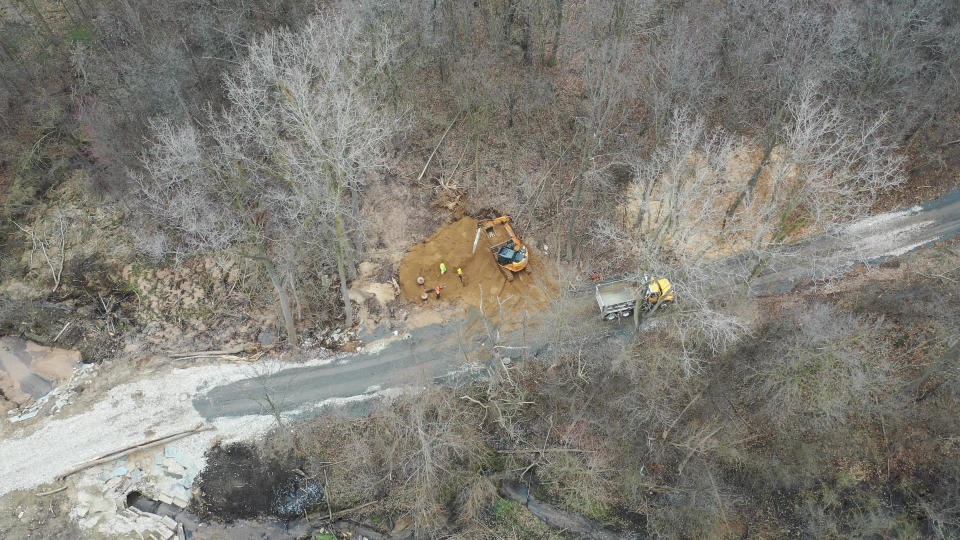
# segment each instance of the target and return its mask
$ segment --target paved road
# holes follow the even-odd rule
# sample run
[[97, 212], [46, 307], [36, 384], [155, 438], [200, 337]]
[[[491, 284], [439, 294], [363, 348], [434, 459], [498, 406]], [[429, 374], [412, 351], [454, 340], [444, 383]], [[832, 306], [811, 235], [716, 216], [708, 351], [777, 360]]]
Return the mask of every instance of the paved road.
[[[208, 421], [220, 417], [270, 413], [272, 408], [308, 414], [311, 406], [326, 399], [357, 396], [371, 389], [423, 383], [436, 379], [465, 366], [461, 345], [467, 347], [469, 356], [476, 349], [480, 333], [474, 317], [465, 327], [467, 338], [456, 340], [456, 325], [433, 325], [413, 331], [411, 339], [393, 342], [377, 353], [360, 353], [342, 357], [337, 362], [324, 366], [290, 369], [217, 387], [194, 399], [194, 406]], [[870, 217], [842, 228], [831, 235], [824, 235], [793, 245], [787, 254], [766, 268], [752, 286], [755, 294], [768, 294], [788, 290], [799, 281], [835, 274], [862, 262], [875, 262], [960, 234], [960, 189], [942, 198], [916, 207]], [[586, 295], [584, 303], [593, 302]]]
[[890, 256], [900, 255], [916, 249], [960, 234], [960, 188], [942, 198], [906, 209], [869, 217], [838, 229], [834, 234], [818, 236], [792, 245], [784, 256], [769, 266], [751, 285], [753, 292], [761, 294], [773, 294], [787, 291], [801, 280], [821, 278], [844, 271], [862, 263], [875, 264]]
[[[196, 410], [209, 421], [221, 417], [272, 414], [277, 410], [287, 413], [295, 412], [305, 416], [310, 414], [316, 404], [332, 398], [345, 398], [369, 394], [381, 389], [409, 385], [421, 386], [451, 377], [453, 373], [466, 371], [475, 366], [469, 361], [479, 346], [476, 314], [465, 315], [466, 324], [434, 324], [414, 330], [407, 339], [398, 339], [388, 343], [377, 351], [343, 355], [328, 365], [286, 369], [215, 387], [192, 401]], [[463, 333], [473, 337], [459, 338]]]

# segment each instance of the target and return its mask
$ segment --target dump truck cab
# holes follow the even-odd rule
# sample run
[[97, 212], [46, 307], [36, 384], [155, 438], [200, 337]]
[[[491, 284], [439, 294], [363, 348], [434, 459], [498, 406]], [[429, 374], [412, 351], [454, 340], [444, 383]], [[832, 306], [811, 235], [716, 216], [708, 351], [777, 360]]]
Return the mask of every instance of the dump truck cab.
[[647, 287], [647, 300], [649, 304], [655, 304], [661, 301], [670, 302], [674, 300], [674, 295], [672, 287], [668, 279], [663, 278], [649, 280]]

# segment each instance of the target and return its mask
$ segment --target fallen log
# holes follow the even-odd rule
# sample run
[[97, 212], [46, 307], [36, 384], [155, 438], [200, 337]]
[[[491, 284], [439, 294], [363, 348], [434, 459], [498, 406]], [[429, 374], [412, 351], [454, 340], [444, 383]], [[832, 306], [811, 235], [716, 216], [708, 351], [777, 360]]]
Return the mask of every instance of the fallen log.
[[42, 497], [52, 495], [63, 491], [67, 489], [67, 486], [62, 486], [62, 487], [52, 490], [36, 494], [40, 497]]
[[213, 430], [214, 426], [204, 426], [200, 424], [191, 429], [166, 435], [148, 440], [138, 444], [117, 450], [77, 465], [57, 477], [60, 481], [71, 475], [91, 467], [112, 461], [118, 458], [137, 451], [142, 450], [184, 438], [191, 435], [206, 431]]
[[234, 355], [241, 353], [255, 351], [259, 346], [255, 343], [240, 344], [220, 350], [198, 351], [174, 353], [169, 353], [169, 357], [173, 359], [196, 358], [221, 356]]
[[616, 540], [634, 537], [631, 535], [625, 535], [603, 528], [602, 524], [598, 522], [581, 515], [561, 510], [549, 504], [538, 501], [529, 491], [527, 487], [518, 483], [506, 480], [500, 483], [499, 491], [501, 496], [524, 505], [533, 515], [548, 525], [576, 538], [583, 538], [593, 540]]

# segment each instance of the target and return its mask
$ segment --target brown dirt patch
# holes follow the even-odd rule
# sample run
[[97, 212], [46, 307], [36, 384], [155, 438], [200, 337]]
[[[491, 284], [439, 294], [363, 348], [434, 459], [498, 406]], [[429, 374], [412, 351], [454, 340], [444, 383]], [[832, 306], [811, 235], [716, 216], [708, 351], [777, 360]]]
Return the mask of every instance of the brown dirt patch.
[[[472, 218], [466, 217], [442, 227], [432, 236], [423, 243], [413, 246], [404, 256], [399, 269], [400, 285], [403, 297], [410, 302], [421, 303], [420, 297], [423, 291], [439, 285], [444, 287], [439, 302], [432, 292], [427, 303], [428, 308], [438, 302], [445, 305], [456, 304], [462, 307], [481, 305], [481, 289], [485, 309], [490, 316], [497, 305], [496, 298], [514, 297], [508, 305], [512, 309], [532, 309], [546, 305], [548, 298], [556, 288], [552, 274], [535, 252], [530, 251], [528, 269], [516, 275], [512, 283], [506, 280], [481, 238], [476, 253], [472, 252], [478, 221]], [[458, 281], [457, 267], [464, 269], [464, 285]], [[448, 269], [442, 277], [439, 266], [442, 261]], [[421, 286], [417, 284], [417, 276], [424, 276], [425, 284]]]

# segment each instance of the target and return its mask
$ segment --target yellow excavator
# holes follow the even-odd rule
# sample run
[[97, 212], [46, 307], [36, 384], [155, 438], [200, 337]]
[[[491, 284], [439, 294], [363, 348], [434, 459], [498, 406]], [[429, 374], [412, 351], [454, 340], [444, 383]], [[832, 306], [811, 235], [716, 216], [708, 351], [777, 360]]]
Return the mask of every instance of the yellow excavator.
[[478, 221], [478, 228], [473, 247], [473, 252], [475, 254], [481, 234], [485, 237], [490, 249], [501, 272], [508, 281], [512, 281], [515, 273], [520, 272], [527, 268], [529, 256], [527, 248], [515, 232], [511, 225], [509, 216], [502, 216], [495, 219]]

